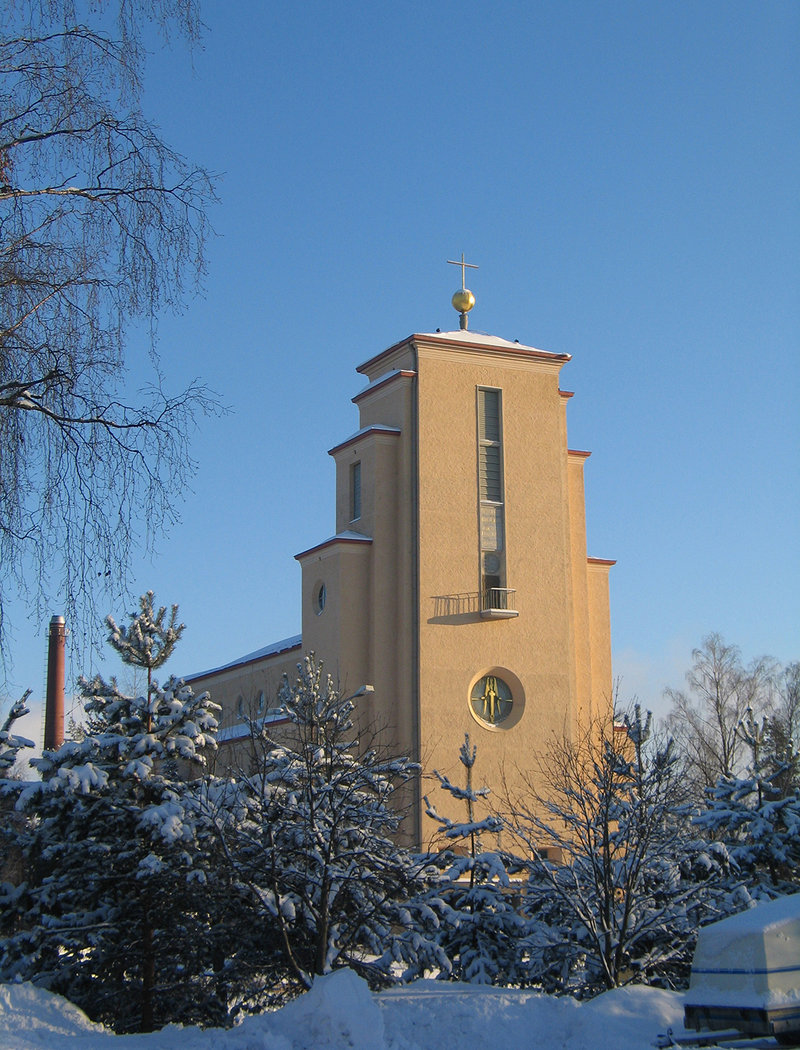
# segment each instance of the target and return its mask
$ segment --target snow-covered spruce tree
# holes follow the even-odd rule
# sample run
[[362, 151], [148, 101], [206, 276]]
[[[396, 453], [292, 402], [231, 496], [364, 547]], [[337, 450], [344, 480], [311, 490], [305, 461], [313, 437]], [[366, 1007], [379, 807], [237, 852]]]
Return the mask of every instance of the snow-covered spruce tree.
[[699, 830], [710, 839], [724, 843], [741, 879], [745, 881], [752, 895], [768, 897], [797, 891], [800, 887], [800, 790], [794, 785], [791, 773], [797, 755], [783, 737], [774, 735], [769, 717], [758, 722], [749, 710], [738, 726], [740, 738], [750, 751], [750, 763], [742, 776], [720, 776], [715, 786], [707, 791], [707, 808], [696, 816], [695, 823]]
[[[33, 762], [43, 779], [20, 785], [16, 809], [32, 818], [16, 837], [30, 873], [27, 881], [16, 886], [4, 885], [0, 894], [0, 927], [6, 938], [0, 951], [0, 975], [4, 980], [26, 979], [65, 995], [93, 1016], [120, 1031], [149, 1030], [170, 1021], [223, 1021], [225, 1004], [219, 1005], [214, 973], [226, 962], [215, 937], [222, 906], [202, 843], [205, 830], [195, 802], [200, 783], [191, 774], [203, 769], [206, 753], [215, 748], [216, 708], [207, 693], [197, 696], [182, 682], [171, 678], [162, 689], [152, 680], [149, 697], [123, 696], [115, 685], [99, 678], [81, 680], [89, 729], [80, 741], [69, 741]], [[143, 599], [142, 622], [130, 626], [127, 637], [145, 637], [152, 624]]]
[[118, 626], [111, 614], [105, 619], [109, 629], [108, 642], [115, 650], [126, 665], [143, 669], [147, 676], [147, 697], [150, 697], [153, 686], [153, 671], [159, 668], [169, 659], [185, 627], [184, 623], [177, 623], [178, 605], [172, 604], [169, 621], [165, 625], [166, 607], [154, 608], [154, 591], [149, 591], [140, 597], [140, 610], [138, 614], [132, 614], [130, 626]]
[[23, 737], [17, 736], [12, 729], [14, 722], [30, 713], [26, 703], [32, 690], [28, 689], [20, 699], [13, 704], [0, 731], [0, 777], [6, 777], [13, 768], [21, 750], [34, 747], [33, 742]]
[[686, 979], [698, 925], [717, 915], [723, 890], [718, 881], [728, 864], [724, 846], [708, 846], [692, 832], [689, 809], [685, 806], [680, 767], [671, 739], [661, 743], [652, 738], [649, 713], [644, 720], [638, 705], [622, 724], [595, 725], [578, 741], [557, 740], [539, 763], [540, 789], [531, 783], [530, 795], [509, 802], [508, 828], [529, 852], [525, 910], [533, 922], [528, 943], [532, 966], [546, 991], [591, 995], [635, 980], [675, 987]]
[[386, 757], [373, 739], [368, 743], [355, 731], [354, 699], [343, 694], [311, 654], [298, 666], [299, 676], [293, 685], [285, 678], [278, 695], [283, 719], [280, 723], [252, 723], [253, 765], [226, 789], [235, 796], [222, 803], [216, 823], [230, 863], [240, 884], [249, 887], [264, 929], [277, 932], [287, 967], [297, 985], [308, 989], [316, 976], [344, 966], [352, 967], [375, 985], [390, 981], [396, 964], [416, 975], [430, 965], [446, 965], [446, 960], [425, 933], [425, 922], [435, 923], [435, 915], [422, 896], [423, 885], [417, 860], [395, 840], [404, 813], [391, 804], [398, 790], [416, 774], [418, 768], [406, 759]]
[[25, 818], [20, 814], [13, 812], [14, 801], [20, 787], [18, 770], [14, 769], [21, 752], [34, 746], [33, 742], [16, 734], [13, 729], [14, 723], [29, 713], [27, 702], [31, 690], [27, 690], [23, 696], [12, 705], [0, 732], [0, 885], [5, 879], [19, 883], [24, 876], [24, 864], [22, 855], [17, 843], [20, 830], [24, 825]]
[[466, 787], [457, 786], [436, 770], [435, 775], [443, 789], [466, 805], [467, 821], [459, 823], [439, 815], [426, 797], [427, 814], [439, 823], [450, 845], [438, 854], [436, 865], [444, 873], [433, 889], [435, 906], [443, 912], [437, 941], [450, 961], [451, 970], [441, 972], [441, 977], [479, 984], [518, 985], [527, 983], [529, 971], [520, 949], [528, 925], [516, 909], [509, 872], [522, 869], [522, 863], [500, 850], [485, 850], [482, 837], [498, 836], [503, 827], [501, 819], [492, 815], [476, 820], [475, 805], [490, 794], [489, 787], [473, 788], [472, 778], [477, 752], [467, 734], [458, 755], [466, 774]]
[[788, 795], [792, 789], [800, 789], [800, 662], [793, 662], [782, 668], [778, 674], [776, 684], [776, 702], [768, 718], [766, 738], [765, 745], [780, 762], [782, 766], [780, 774], [773, 783], [783, 795]]

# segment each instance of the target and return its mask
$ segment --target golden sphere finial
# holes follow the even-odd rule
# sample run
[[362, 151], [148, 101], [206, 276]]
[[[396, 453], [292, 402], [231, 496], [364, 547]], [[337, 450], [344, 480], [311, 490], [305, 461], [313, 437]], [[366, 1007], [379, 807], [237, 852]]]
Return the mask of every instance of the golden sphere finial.
[[458, 289], [453, 295], [451, 301], [454, 308], [460, 313], [467, 313], [474, 307], [476, 299], [473, 293], [467, 288]]

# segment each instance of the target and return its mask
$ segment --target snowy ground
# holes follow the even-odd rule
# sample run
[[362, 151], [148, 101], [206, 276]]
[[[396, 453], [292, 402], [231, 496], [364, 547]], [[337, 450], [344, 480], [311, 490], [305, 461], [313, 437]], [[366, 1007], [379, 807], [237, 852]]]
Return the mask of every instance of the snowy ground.
[[0, 985], [0, 1050], [178, 1050], [443, 1050], [454, 1046], [462, 1050], [648, 1050], [659, 1032], [682, 1028], [683, 998], [680, 994], [636, 986], [608, 993], [583, 1004], [518, 990], [489, 989], [427, 981], [378, 995], [371, 994], [363, 980], [345, 969], [317, 981], [312, 991], [280, 1010], [247, 1020], [234, 1030], [204, 1030], [171, 1026], [155, 1034], [119, 1037], [90, 1022], [76, 1007], [57, 997], [27, 985]]

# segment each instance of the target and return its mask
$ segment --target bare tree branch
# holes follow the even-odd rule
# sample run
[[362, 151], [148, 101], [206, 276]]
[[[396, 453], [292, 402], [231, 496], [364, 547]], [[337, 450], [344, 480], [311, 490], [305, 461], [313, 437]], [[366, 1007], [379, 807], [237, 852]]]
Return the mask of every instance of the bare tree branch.
[[696, 801], [702, 802], [706, 788], [712, 787], [720, 776], [731, 776], [741, 770], [743, 742], [737, 730], [749, 710], [759, 717], [769, 712], [772, 702], [772, 684], [775, 670], [772, 660], [762, 658], [745, 667], [738, 647], [727, 644], [719, 634], [710, 634], [692, 654], [693, 663], [686, 676], [687, 690], [668, 689], [665, 694], [673, 703], [667, 724], [687, 765], [687, 778], [693, 789]]
[[[91, 629], [98, 619], [96, 603], [127, 590], [126, 570], [132, 550], [178, 520], [178, 498], [194, 471], [187, 443], [199, 415], [220, 410], [215, 397], [196, 381], [177, 394], [164, 392], [156, 350], [157, 319], [163, 309], [178, 309], [199, 289], [205, 272], [206, 210], [214, 196], [211, 176], [170, 149], [139, 109], [143, 52], [140, 27], [154, 19], [166, 34], [177, 31], [191, 42], [199, 28], [196, 0], [116, 0], [116, 38], [84, 23], [95, 11], [71, 0], [36, 0], [32, 3], [11, 3], [0, 17], [0, 448], [0, 648], [3, 640], [3, 613], [12, 594], [21, 593], [38, 614], [54, 592], [76, 628]], [[134, 404], [121, 397], [130, 324], [143, 321], [148, 334], [153, 381]]]

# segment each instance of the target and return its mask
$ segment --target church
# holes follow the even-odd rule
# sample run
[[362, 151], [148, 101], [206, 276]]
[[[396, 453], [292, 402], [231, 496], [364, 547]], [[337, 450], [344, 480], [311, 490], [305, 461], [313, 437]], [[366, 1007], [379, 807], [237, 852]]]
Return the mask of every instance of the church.
[[220, 760], [229, 765], [248, 739], [247, 717], [279, 721], [275, 694], [285, 672], [293, 681], [303, 655], [312, 651], [345, 692], [354, 695], [364, 724], [381, 727], [387, 747], [420, 763], [424, 774], [415, 789], [404, 837], [418, 846], [428, 843], [436, 826], [425, 814], [425, 794], [445, 813], [449, 806], [430, 779], [433, 769], [464, 783], [457, 754], [467, 732], [478, 751], [474, 783], [497, 788], [503, 775], [514, 783], [555, 736], [572, 738], [595, 719], [609, 716], [612, 703], [609, 585], [610, 560], [587, 556], [583, 474], [589, 453], [567, 446], [567, 406], [572, 393], [560, 387], [560, 373], [571, 357], [468, 330], [468, 313], [476, 301], [465, 285], [462, 257], [462, 288], [452, 297], [461, 325], [454, 331], [410, 335], [367, 359], [356, 371], [364, 378], [353, 399], [358, 412], [358, 428], [329, 451], [336, 468], [335, 529], [315, 546], [296, 555], [302, 571], [302, 632], [189, 679], [194, 689], [208, 689], [221, 708]]

